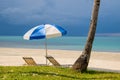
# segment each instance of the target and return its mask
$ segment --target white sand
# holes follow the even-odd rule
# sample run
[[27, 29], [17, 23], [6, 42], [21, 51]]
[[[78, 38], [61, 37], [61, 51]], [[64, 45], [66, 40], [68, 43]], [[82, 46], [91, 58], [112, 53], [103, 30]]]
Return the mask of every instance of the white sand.
[[[28, 56], [33, 57], [36, 62], [36, 63], [40, 64], [44, 64], [46, 63], [45, 54], [45, 50], [43, 49], [30, 49], [14, 48], [0, 48], [0, 66], [21, 66], [26, 63], [24, 61], [22, 58], [24, 56]], [[120, 72], [120, 53], [110, 52], [92, 52], [91, 55], [90, 62], [88, 67], [91, 69], [104, 70], [113, 71]], [[77, 51], [65, 50], [48, 50], [48, 54], [54, 57], [59, 63], [63, 65], [70, 64], [74, 64], [74, 63], [80, 55], [81, 53], [81, 51]]]

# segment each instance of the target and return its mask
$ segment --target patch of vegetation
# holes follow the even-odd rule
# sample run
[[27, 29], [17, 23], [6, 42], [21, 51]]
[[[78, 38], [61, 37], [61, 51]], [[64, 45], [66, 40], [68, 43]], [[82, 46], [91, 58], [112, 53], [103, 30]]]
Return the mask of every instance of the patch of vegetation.
[[120, 80], [120, 74], [118, 73], [105, 72], [95, 71], [87, 71], [83, 73], [78, 72], [73, 70], [69, 68], [54, 67], [52, 66], [53, 67], [49, 66], [21, 66], [17, 67], [13, 66], [9, 66], [3, 67], [5, 66], [0, 66], [0, 80]]

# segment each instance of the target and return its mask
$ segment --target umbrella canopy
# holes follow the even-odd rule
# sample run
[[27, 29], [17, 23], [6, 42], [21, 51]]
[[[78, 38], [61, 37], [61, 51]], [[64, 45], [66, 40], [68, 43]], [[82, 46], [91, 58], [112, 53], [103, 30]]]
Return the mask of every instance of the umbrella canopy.
[[[47, 38], [50, 38], [62, 36], [66, 34], [68, 32], [61, 27], [57, 25], [46, 24], [44, 25], [39, 25], [35, 27], [34, 27], [24, 34], [23, 38], [27, 40], [41, 39], [44, 39], [45, 37], [45, 41]], [[46, 53], [46, 57], [47, 55], [47, 40], [45, 43]], [[46, 60], [46, 65], [47, 63], [47, 58]]]
[[24, 39], [29, 40], [38, 39], [49, 38], [62, 36], [66, 34], [68, 32], [61, 27], [57, 25], [46, 24], [44, 25], [39, 25], [31, 29], [26, 33], [25, 32]]

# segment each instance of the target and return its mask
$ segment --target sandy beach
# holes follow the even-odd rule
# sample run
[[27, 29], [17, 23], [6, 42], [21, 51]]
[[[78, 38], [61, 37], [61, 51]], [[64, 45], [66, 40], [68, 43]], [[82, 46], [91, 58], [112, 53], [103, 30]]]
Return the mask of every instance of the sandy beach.
[[[43, 49], [31, 49], [15, 48], [0, 48], [0, 66], [23, 66], [25, 63], [25, 61], [21, 58], [25, 56], [33, 57], [33, 58], [36, 62], [38, 64], [44, 64], [46, 63], [45, 54], [45, 50]], [[91, 55], [90, 62], [88, 68], [90, 69], [94, 69], [106, 71], [111, 71], [120, 72], [120, 53], [118, 52], [92, 52]], [[50, 55], [54, 57], [60, 64], [64, 65], [68, 65], [68, 64], [72, 65], [80, 55], [81, 53], [81, 51], [64, 50], [48, 50], [48, 55]]]

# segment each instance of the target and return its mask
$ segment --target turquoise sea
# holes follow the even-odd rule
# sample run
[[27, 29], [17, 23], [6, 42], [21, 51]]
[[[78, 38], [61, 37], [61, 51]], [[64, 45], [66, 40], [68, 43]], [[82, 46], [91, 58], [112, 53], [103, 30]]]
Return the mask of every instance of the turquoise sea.
[[[47, 40], [48, 49], [57, 49], [72, 50], [83, 50], [84, 47], [86, 42], [87, 37], [70, 37], [66, 36], [64, 37], [60, 37], [48, 39]], [[45, 39], [37, 40], [33, 40], [27, 41], [29, 40], [23, 40], [22, 36], [0, 36], [0, 47], [18, 48], [29, 48], [44, 49], [45, 47]], [[92, 50], [95, 51], [99, 51], [114, 52], [120, 52], [120, 37], [95, 37], [95, 38]]]

